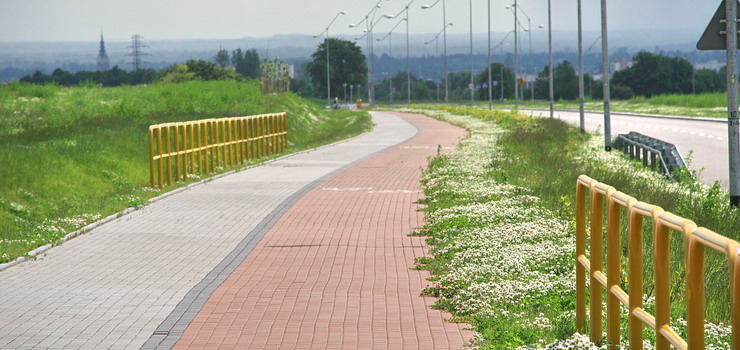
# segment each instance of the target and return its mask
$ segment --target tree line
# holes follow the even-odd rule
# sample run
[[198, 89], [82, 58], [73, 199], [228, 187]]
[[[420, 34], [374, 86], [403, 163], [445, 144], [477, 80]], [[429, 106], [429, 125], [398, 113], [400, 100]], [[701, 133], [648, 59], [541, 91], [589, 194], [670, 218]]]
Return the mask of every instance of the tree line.
[[[648, 97], [663, 94], [680, 94], [720, 92], [725, 90], [724, 72], [705, 69], [694, 70], [690, 62], [684, 58], [667, 56], [640, 51], [633, 58], [633, 66], [614, 73], [611, 79], [611, 97], [615, 99], [629, 99], [635, 96]], [[333, 38], [321, 42], [310, 60], [302, 68], [308, 78], [294, 82], [294, 91], [304, 96], [317, 97], [326, 97], [327, 92], [326, 55], [326, 44], [330, 47], [329, 61], [331, 96], [341, 98], [345, 97], [346, 84], [354, 87], [359, 85], [363, 90], [352, 89], [355, 96], [367, 96], [367, 61], [358, 45], [354, 42]], [[498, 61], [474, 76], [474, 99], [487, 101], [490, 88], [493, 99], [514, 99], [515, 80], [513, 71]], [[576, 70], [570, 62], [565, 59], [553, 68], [554, 99], [573, 100], [578, 99], [578, 78]], [[375, 98], [379, 101], [402, 101], [408, 98], [407, 73], [403, 72], [375, 83]], [[415, 100], [444, 99], [444, 81], [423, 80], [410, 73], [411, 98]], [[471, 96], [470, 86], [470, 72], [452, 72], [447, 75], [450, 100], [469, 100]], [[535, 99], [549, 99], [548, 66], [545, 66], [530, 86], [519, 86], [521, 99], [531, 99], [533, 94]], [[585, 98], [602, 99], [602, 83], [589, 74], [584, 74]], [[490, 68], [494, 86], [488, 87], [488, 72]]]
[[73, 73], [57, 67], [50, 75], [39, 71], [21, 78], [20, 82], [34, 84], [55, 84], [63, 86], [74, 86], [84, 84], [92, 84], [109, 87], [128, 85], [148, 84], [156, 81], [171, 82], [182, 82], [191, 80], [256, 79], [261, 78], [261, 59], [255, 49], [244, 50], [239, 49], [233, 50], [230, 55], [227, 50], [221, 49], [217, 53], [213, 62], [202, 60], [189, 60], [182, 64], [173, 64], [168, 67], [158, 71], [151, 69], [140, 69], [132, 71], [126, 71], [117, 66], [107, 71], [80, 71]]

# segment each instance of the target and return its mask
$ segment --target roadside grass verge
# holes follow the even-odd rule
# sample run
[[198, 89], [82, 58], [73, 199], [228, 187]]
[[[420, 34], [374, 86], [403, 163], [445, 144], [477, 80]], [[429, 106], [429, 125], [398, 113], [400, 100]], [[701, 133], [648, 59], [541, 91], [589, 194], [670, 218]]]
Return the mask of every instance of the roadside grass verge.
[[[0, 88], [0, 178], [0, 263], [10, 261], [40, 246], [56, 242], [66, 234], [100, 218], [130, 207], [140, 206], [162, 192], [149, 187], [147, 131], [149, 124], [281, 112], [288, 112], [289, 144], [288, 153], [320, 146], [362, 133], [373, 128], [370, 116], [365, 112], [327, 111], [292, 94], [261, 95], [258, 82], [215, 81], [106, 88], [87, 86], [68, 88], [51, 85], [26, 85], [16, 83]], [[169, 191], [184, 184], [176, 184], [163, 189]], [[199, 176], [192, 176], [188, 182], [199, 181]], [[216, 173], [222, 173], [233, 169], [221, 168]]]
[[[642, 113], [649, 114], [717, 118], [727, 118], [727, 101], [725, 93], [706, 93], [695, 95], [685, 95], [679, 94], [659, 95], [648, 98], [638, 96], [628, 100], [611, 100], [610, 108], [614, 112]], [[520, 100], [520, 108], [549, 108], [549, 101], [536, 100], [532, 103], [530, 99]], [[555, 109], [562, 109], [577, 110], [579, 106], [578, 101], [571, 101], [561, 100], [555, 102]], [[584, 108], [588, 110], [599, 111], [603, 110], [603, 101], [587, 99], [584, 103]], [[494, 102], [494, 107], [514, 108], [514, 100], [508, 100], [504, 102]]]
[[[615, 153], [603, 153], [598, 135], [581, 133], [558, 120], [531, 118], [500, 111], [490, 111], [466, 107], [425, 106], [424, 113], [466, 128], [471, 133], [454, 152], [433, 158], [423, 177], [427, 222], [417, 234], [429, 237], [433, 256], [420, 259], [418, 268], [431, 270], [433, 283], [424, 293], [440, 298], [435, 307], [451, 312], [454, 320], [471, 322], [478, 334], [477, 345], [484, 349], [577, 348], [602, 347], [606, 344], [591, 345], [586, 338], [575, 334], [574, 229], [575, 182], [579, 174], [586, 174], [637, 198], [688, 218], [725, 236], [739, 239], [740, 211], [729, 208], [727, 194], [716, 187], [672, 183]], [[729, 348], [729, 292], [727, 267], [723, 256], [708, 254], [706, 267], [707, 342], [716, 348]], [[681, 333], [685, 327], [683, 307], [686, 292], [681, 286], [684, 273], [681, 237], [676, 237], [671, 243], [673, 322]], [[645, 234], [645, 284], [644, 296], [647, 310], [652, 312], [652, 236]], [[626, 342], [626, 317], [623, 317], [623, 337]], [[646, 339], [654, 339], [654, 335], [646, 331]], [[622, 262], [626, 271], [626, 250]]]

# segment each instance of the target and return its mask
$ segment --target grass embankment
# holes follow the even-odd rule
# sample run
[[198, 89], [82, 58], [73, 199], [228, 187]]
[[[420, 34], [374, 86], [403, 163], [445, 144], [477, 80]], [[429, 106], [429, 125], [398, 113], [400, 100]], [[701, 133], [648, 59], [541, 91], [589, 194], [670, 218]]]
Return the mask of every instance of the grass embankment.
[[[727, 118], [727, 95], [723, 93], [706, 93], [697, 95], [685, 95], [677, 94], [653, 96], [649, 98], [637, 97], [627, 100], [611, 100], [610, 108], [614, 112], [641, 113], [646, 114], [701, 117]], [[530, 99], [520, 100], [520, 108], [549, 108], [549, 102], [538, 100], [532, 103]], [[555, 101], [555, 109], [578, 110], [579, 106], [578, 101], [562, 101]], [[603, 100], [586, 100], [583, 107], [587, 110], [599, 111], [603, 109]], [[506, 108], [511, 108], [515, 105], [513, 99], [505, 102], [494, 102], [494, 106]]]
[[368, 114], [345, 111], [326, 111], [292, 94], [261, 95], [258, 82], [241, 83], [230, 81], [219, 81], [110, 88], [85, 87], [67, 88], [51, 85], [42, 86], [15, 84], [0, 87], [0, 206], [0, 263], [14, 259], [37, 247], [54, 242], [67, 233], [99, 218], [132, 206], [140, 205], [160, 193], [148, 187], [149, 176], [147, 132], [149, 124], [281, 112], [289, 113], [289, 152], [310, 148], [336, 141], [368, 130], [373, 126]]
[[[431, 270], [435, 283], [425, 291], [440, 298], [435, 306], [453, 313], [455, 319], [471, 322], [479, 335], [479, 346], [490, 349], [541, 348], [548, 344], [556, 348], [586, 348], [591, 345], [582, 337], [575, 335], [574, 216], [575, 181], [580, 174], [587, 174], [641, 200], [694, 220], [699, 224], [734, 239], [740, 239], [740, 211], [728, 208], [728, 197], [717, 188], [672, 183], [617, 154], [602, 152], [599, 137], [581, 133], [558, 120], [534, 119], [506, 112], [447, 106], [426, 113], [469, 129], [470, 135], [451, 154], [434, 157], [424, 177], [428, 224], [421, 229], [420, 234], [429, 236], [433, 257], [422, 259], [420, 267]], [[718, 323], [730, 321], [727, 261], [718, 254], [707, 252], [707, 316], [709, 321]], [[674, 324], [680, 329], [684, 326], [682, 306], [685, 299], [682, 239], [675, 234], [671, 251], [673, 314]], [[650, 223], [645, 224], [645, 307], [652, 313], [652, 240]], [[729, 348], [729, 328], [721, 325], [708, 324], [707, 331], [710, 342], [721, 348]], [[626, 317], [623, 317], [623, 337], [626, 337]], [[622, 269], [626, 273], [626, 249]], [[647, 340], [655, 337], [646, 331]]]

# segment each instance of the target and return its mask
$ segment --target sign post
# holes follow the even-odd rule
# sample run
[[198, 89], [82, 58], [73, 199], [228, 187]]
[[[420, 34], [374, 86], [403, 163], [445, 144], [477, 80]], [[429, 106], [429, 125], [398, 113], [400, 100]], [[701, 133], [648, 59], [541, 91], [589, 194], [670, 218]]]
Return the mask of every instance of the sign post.
[[730, 204], [736, 207], [740, 206], [740, 120], [738, 114], [738, 88], [737, 65], [738, 32], [737, 28], [738, 16], [738, 0], [723, 0], [697, 44], [697, 50], [726, 50], [726, 70], [728, 113], [728, 137], [729, 171]]

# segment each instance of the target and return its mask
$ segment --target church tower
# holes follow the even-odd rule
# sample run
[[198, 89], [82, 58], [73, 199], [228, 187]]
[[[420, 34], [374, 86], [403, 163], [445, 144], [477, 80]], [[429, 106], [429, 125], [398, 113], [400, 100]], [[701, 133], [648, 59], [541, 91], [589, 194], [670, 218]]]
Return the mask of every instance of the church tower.
[[106, 71], [110, 69], [110, 62], [106, 52], [105, 46], [103, 38], [103, 34], [101, 32], [100, 46], [99, 53], [97, 59], [97, 71]]

